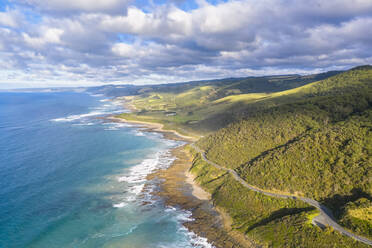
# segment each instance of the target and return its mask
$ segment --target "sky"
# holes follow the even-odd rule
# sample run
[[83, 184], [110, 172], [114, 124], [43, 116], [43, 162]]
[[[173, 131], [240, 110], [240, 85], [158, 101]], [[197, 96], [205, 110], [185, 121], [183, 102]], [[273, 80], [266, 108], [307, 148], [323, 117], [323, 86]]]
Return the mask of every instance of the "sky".
[[284, 74], [303, 74], [316, 73], [331, 70], [340, 70], [363, 64], [372, 64], [372, 0], [212, 0], [194, 0], [190, 1], [174, 0], [0, 0], [0, 88], [67, 86], [82, 86], [106, 84], [143, 84], [166, 83], [218, 78]]

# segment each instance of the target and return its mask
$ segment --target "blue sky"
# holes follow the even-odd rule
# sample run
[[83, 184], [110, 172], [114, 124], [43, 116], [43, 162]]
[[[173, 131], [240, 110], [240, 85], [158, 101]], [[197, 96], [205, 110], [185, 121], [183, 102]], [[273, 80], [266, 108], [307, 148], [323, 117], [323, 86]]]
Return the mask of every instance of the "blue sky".
[[0, 88], [9, 87], [71, 86], [128, 83], [135, 84], [166, 83], [214, 78], [296, 73], [305, 74], [337, 69], [344, 69], [363, 64], [372, 64], [372, 0], [248, 0], [214, 1], [198, 0], [193, 1], [173, 0], [35, 0], [0, 0]]

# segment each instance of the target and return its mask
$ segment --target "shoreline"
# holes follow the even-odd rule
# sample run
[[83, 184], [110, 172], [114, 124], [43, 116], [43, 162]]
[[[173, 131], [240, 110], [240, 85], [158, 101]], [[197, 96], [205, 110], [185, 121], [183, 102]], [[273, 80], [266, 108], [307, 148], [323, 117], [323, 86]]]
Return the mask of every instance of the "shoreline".
[[206, 200], [210, 201], [212, 198], [211, 199], [211, 194], [205, 191], [204, 190], [204, 189], [194, 181], [195, 177], [190, 171], [189, 173], [189, 168], [184, 173], [186, 178], [185, 182], [190, 185], [191, 185], [192, 189], [192, 190], [191, 194], [200, 200]]
[[[164, 129], [164, 125], [160, 123], [147, 122], [143, 121], [128, 120], [126, 119], [113, 116], [109, 116], [104, 118], [115, 122], [121, 122], [131, 124], [135, 124], [143, 127], [148, 129], [148, 131], [156, 132], [161, 133], [167, 135], [166, 138], [185, 141], [186, 142], [192, 142], [197, 141], [197, 138], [190, 136], [183, 135], [176, 131], [177, 130], [172, 130]], [[168, 135], [172, 133], [172, 136]]]
[[165, 204], [183, 209], [192, 213], [192, 220], [183, 224], [185, 227], [199, 236], [207, 238], [209, 244], [217, 248], [247, 248], [256, 247], [253, 241], [248, 240], [243, 234], [231, 229], [231, 218], [222, 210], [214, 207], [211, 201], [210, 194], [206, 192], [193, 180], [194, 175], [188, 172], [192, 162], [190, 154], [185, 151], [183, 146], [172, 149], [172, 154], [176, 159], [169, 168], [163, 170], [159, 170], [148, 176], [148, 180], [155, 179], [159, 180], [160, 189], [153, 193], [165, 200]]
[[[184, 150], [185, 144], [184, 145], [171, 149], [171, 153], [175, 157], [175, 161], [166, 169], [157, 171], [148, 175], [148, 179], [160, 178], [160, 189], [153, 193], [164, 199], [166, 204], [175, 207], [179, 207], [187, 211], [191, 211], [193, 220], [184, 224], [186, 228], [200, 236], [206, 238], [211, 245], [217, 248], [236, 248], [240, 247], [245, 248], [258, 247], [253, 240], [248, 240], [245, 235], [235, 230], [231, 227], [232, 221], [230, 216], [223, 210], [214, 206], [212, 199], [211, 194], [207, 192], [194, 180], [195, 176], [189, 170], [192, 165], [191, 156]], [[168, 139], [186, 142], [186, 145], [197, 140], [195, 137], [183, 135], [174, 130], [163, 130], [164, 124], [158, 123], [129, 120], [112, 116], [104, 118], [112, 121], [138, 125], [138, 126], [148, 129], [144, 131], [162, 133], [165, 139]]]

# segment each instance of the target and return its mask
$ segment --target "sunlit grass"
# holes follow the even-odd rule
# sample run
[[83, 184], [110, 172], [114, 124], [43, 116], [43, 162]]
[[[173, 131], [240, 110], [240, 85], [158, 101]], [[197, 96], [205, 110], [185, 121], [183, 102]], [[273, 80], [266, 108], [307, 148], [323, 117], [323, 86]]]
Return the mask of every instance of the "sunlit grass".
[[363, 220], [370, 221], [368, 222], [372, 222], [372, 206], [370, 206], [368, 207], [348, 210], [348, 214], [352, 216], [353, 217]]

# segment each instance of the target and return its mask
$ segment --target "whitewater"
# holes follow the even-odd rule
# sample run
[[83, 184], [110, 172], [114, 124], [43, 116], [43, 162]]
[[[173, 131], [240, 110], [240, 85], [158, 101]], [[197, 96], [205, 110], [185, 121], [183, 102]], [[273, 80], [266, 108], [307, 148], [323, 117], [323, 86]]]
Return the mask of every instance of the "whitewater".
[[142, 128], [124, 123], [110, 122], [102, 117], [123, 112], [121, 103], [101, 95], [92, 95], [84, 93], [54, 92], [35, 93], [0, 93], [0, 175], [2, 179], [0, 183], [0, 247], [185, 247], [214, 247], [205, 239], [184, 228], [184, 222], [192, 221], [191, 212], [165, 205], [164, 201], [154, 193], [160, 185], [156, 179], [148, 180], [148, 175], [160, 169], [167, 169], [175, 159], [171, 154], [170, 150], [184, 144], [179, 141], [165, 139], [162, 134], [146, 132]]

